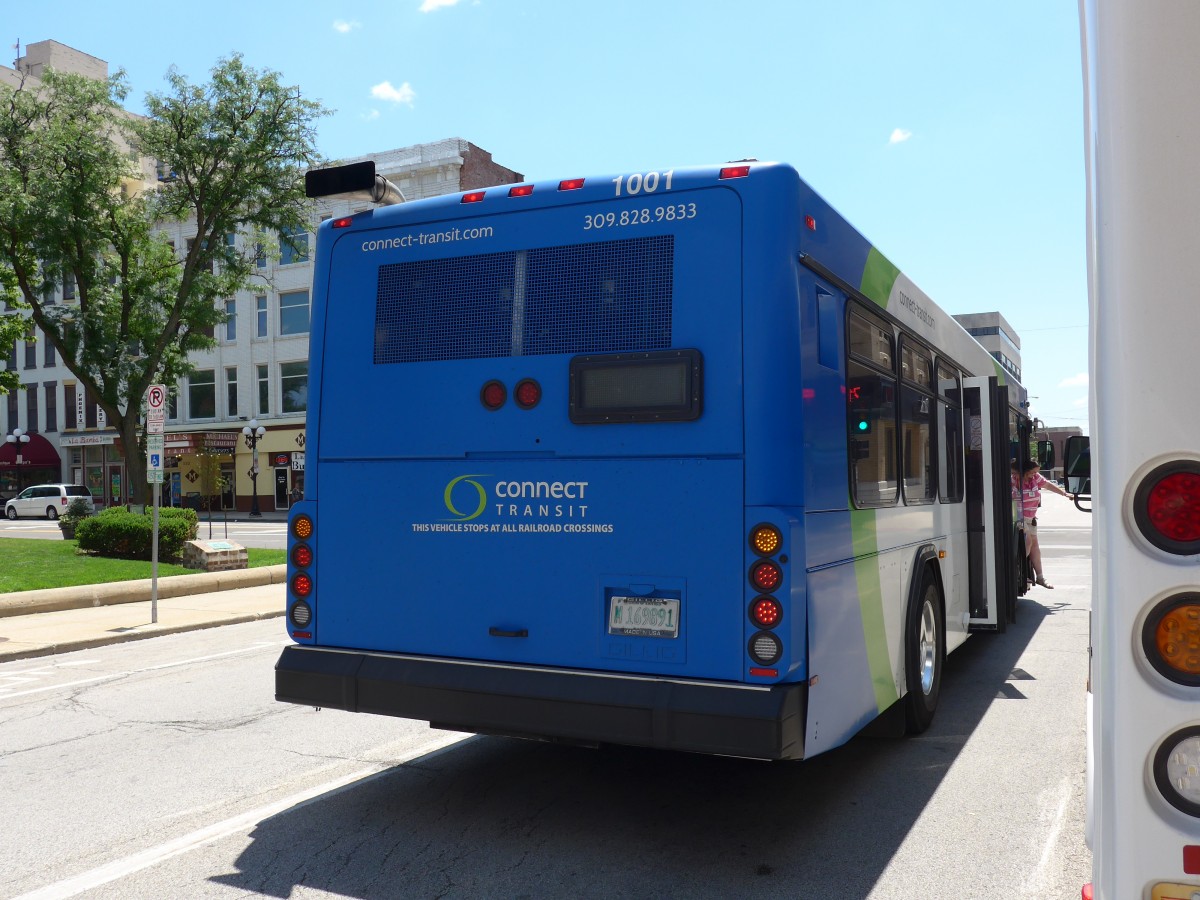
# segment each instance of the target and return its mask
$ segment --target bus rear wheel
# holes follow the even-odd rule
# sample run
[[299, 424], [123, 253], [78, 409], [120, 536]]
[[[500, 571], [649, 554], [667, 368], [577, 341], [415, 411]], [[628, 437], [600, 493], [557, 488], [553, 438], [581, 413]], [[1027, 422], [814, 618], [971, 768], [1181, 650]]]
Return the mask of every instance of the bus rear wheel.
[[926, 567], [916, 602], [910, 605], [906, 618], [905, 645], [906, 687], [905, 706], [906, 731], [911, 734], [923, 733], [931, 724], [938, 703], [945, 653], [943, 613], [940, 592], [931, 570]]

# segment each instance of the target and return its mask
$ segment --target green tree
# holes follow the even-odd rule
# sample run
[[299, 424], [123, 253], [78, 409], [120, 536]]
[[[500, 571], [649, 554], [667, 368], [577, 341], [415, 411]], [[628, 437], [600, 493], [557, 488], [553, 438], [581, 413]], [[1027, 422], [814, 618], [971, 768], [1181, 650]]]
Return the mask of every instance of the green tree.
[[[303, 194], [303, 170], [317, 163], [315, 121], [328, 111], [281, 82], [278, 73], [250, 68], [236, 55], [218, 62], [207, 85], [194, 85], [173, 69], [168, 75], [169, 91], [147, 96], [148, 117], [132, 117], [120, 108], [125, 95], [123, 72], [104, 82], [49, 70], [40, 82], [0, 88], [0, 299], [18, 308], [9, 319], [22, 319], [25, 308], [76, 378], [102, 408], [122, 439], [134, 501], [143, 502], [146, 479], [142, 408], [147, 386], [160, 381], [170, 385], [189, 370], [188, 353], [214, 345], [209, 333], [225, 319], [224, 302], [259, 276], [255, 258], [271, 243], [269, 236], [307, 230], [308, 206]], [[70, 280], [78, 302], [50, 304], [55, 284]], [[186, 247], [174, 248], [160, 226], [185, 222]], [[26, 330], [28, 322], [0, 324], [0, 350]], [[158, 165], [158, 189], [143, 190], [142, 160]], [[227, 238], [242, 233], [241, 246]]]

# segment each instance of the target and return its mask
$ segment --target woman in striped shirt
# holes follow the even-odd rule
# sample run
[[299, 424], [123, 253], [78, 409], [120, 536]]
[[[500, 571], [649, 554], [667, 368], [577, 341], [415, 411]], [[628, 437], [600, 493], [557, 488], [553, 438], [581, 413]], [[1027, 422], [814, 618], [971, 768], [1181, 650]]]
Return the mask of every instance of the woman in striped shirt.
[[1049, 589], [1054, 589], [1045, 579], [1037, 533], [1037, 511], [1041, 503], [1041, 491], [1043, 487], [1064, 497], [1070, 497], [1067, 492], [1040, 474], [1040, 466], [1036, 461], [1026, 460], [1019, 475], [1014, 471], [1012, 479], [1012, 497], [1020, 501], [1022, 520], [1021, 526], [1024, 530], [1026, 550], [1035, 578], [1036, 584]]

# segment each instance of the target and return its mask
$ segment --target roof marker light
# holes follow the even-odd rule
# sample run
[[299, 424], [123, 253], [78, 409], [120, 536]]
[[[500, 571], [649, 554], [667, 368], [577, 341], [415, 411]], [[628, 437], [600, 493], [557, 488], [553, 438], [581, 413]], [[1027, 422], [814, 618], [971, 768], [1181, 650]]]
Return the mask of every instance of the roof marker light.
[[519, 197], [528, 196], [532, 194], [535, 186], [531, 184], [526, 185], [521, 185], [510, 188], [508, 195], [510, 197]]
[[558, 189], [561, 191], [580, 190], [584, 185], [586, 179], [580, 178], [576, 179], [571, 179], [560, 181]]
[[461, 199], [461, 203], [471, 203], [478, 202], [484, 199], [486, 191], [478, 191], [464, 194]]
[[814, 217], [810, 215], [805, 215], [804, 220], [805, 226], [810, 230], [816, 230], [816, 221]]
[[727, 179], [747, 177], [750, 171], [751, 166], [737, 166], [725, 167], [720, 170], [719, 179]]
[[353, 224], [353, 217], [343, 217], [333, 220], [332, 225], [333, 228], [343, 228], [348, 227]]

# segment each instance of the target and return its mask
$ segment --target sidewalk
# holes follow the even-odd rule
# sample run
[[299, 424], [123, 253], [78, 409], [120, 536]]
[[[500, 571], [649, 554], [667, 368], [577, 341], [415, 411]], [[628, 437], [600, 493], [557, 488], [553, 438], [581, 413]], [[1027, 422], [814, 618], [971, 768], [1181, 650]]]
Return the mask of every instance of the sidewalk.
[[152, 624], [151, 583], [149, 579], [97, 585], [0, 594], [0, 662], [88, 649], [113, 643], [280, 616], [284, 615], [286, 568], [285, 564], [226, 572], [174, 576], [158, 579], [157, 622]]

